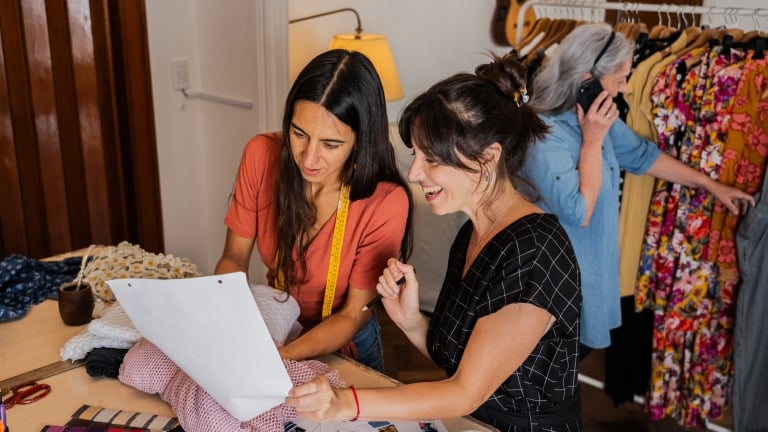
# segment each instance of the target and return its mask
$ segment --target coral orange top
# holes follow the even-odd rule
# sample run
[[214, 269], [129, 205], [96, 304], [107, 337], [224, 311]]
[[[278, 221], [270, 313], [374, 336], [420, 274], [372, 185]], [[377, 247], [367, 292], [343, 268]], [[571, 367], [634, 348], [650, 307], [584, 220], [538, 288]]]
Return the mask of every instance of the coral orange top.
[[[408, 199], [405, 191], [401, 186], [387, 182], [380, 182], [371, 197], [350, 202], [341, 254], [337, 284], [333, 305], [333, 311], [343, 304], [350, 286], [358, 289], [373, 290], [388, 258], [397, 256], [404, 233], [408, 211]], [[275, 184], [277, 180], [282, 133], [256, 135], [247, 143], [242, 156], [235, 184], [234, 193], [225, 221], [228, 228], [241, 237], [256, 239], [256, 245], [263, 262], [268, 269], [267, 282], [274, 287], [274, 263], [277, 246], [277, 230], [275, 200]], [[299, 320], [306, 330], [320, 322], [335, 220], [333, 215], [320, 230], [307, 249], [306, 258], [308, 274], [305, 282], [298, 287], [292, 287], [292, 293], [297, 299], [301, 309]]]

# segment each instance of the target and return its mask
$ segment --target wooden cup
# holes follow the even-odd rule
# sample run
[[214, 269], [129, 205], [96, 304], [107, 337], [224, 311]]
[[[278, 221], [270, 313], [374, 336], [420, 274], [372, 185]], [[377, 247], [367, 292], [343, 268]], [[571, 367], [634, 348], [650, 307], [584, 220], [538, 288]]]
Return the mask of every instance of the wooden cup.
[[79, 286], [73, 281], [60, 285], [58, 293], [59, 296], [58, 303], [60, 315], [64, 323], [71, 326], [83, 325], [91, 321], [95, 304], [92, 289], [88, 283], [81, 282]]

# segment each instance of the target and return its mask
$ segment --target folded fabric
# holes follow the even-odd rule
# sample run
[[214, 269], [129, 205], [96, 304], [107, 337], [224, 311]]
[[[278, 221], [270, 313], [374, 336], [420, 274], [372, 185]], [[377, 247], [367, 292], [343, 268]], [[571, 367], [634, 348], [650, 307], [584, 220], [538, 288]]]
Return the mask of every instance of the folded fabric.
[[63, 283], [71, 281], [77, 276], [82, 258], [78, 257], [69, 258], [58, 261], [39, 261], [17, 254], [13, 254], [0, 261], [0, 322], [20, 318], [25, 315], [33, 305], [37, 304], [50, 297], [55, 298], [58, 292], [58, 287]]
[[95, 336], [119, 340], [123, 340], [135, 342], [141, 338], [140, 332], [136, 329], [131, 320], [123, 308], [119, 303], [115, 303], [110, 308], [101, 318], [92, 320], [88, 326], [88, 331]]
[[266, 285], [261, 285], [251, 284], [250, 287], [252, 293], [270, 334], [275, 341], [280, 345], [284, 345], [291, 335], [300, 313], [300, 308], [296, 299], [285, 292]]
[[[123, 383], [146, 393], [157, 394], [170, 405], [184, 430], [197, 431], [282, 431], [286, 422], [298, 419], [294, 408], [281, 404], [245, 422], [240, 422], [230, 414], [158, 348], [148, 340], [142, 339], [126, 353], [118, 378]], [[294, 385], [306, 383], [319, 374], [324, 374], [334, 387], [342, 387], [346, 385], [336, 371], [329, 371], [327, 365], [316, 360], [300, 361], [284, 360], [285, 367]]]
[[114, 303], [101, 318], [93, 319], [85, 329], [67, 341], [60, 351], [61, 360], [77, 360], [85, 358], [88, 353], [96, 348], [105, 348], [128, 349], [140, 339], [141, 335], [135, 327], [119, 303]]
[[120, 367], [127, 352], [127, 349], [105, 348], [96, 348], [87, 354], [85, 361], [86, 372], [92, 377], [102, 377], [117, 378], [118, 376]]

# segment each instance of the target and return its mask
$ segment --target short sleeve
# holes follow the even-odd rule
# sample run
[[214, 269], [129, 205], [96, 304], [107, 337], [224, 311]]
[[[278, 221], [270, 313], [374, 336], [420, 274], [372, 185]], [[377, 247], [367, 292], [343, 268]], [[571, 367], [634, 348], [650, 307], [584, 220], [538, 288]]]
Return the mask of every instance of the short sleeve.
[[400, 186], [389, 183], [381, 183], [375, 194], [367, 199], [366, 208], [356, 229], [361, 230], [358, 242], [353, 251], [355, 255], [348, 285], [355, 288], [373, 290], [381, 273], [386, 266], [388, 259], [398, 255], [404, 234], [409, 210], [409, 202], [405, 190]]
[[508, 244], [501, 249], [503, 254], [499, 266], [501, 270], [489, 284], [487, 294], [488, 302], [478, 302], [478, 315], [483, 316], [493, 313], [507, 305], [515, 303], [528, 303], [546, 310], [561, 323], [565, 323], [569, 333], [576, 333], [580, 312], [580, 275], [576, 258], [567, 235], [553, 215], [522, 219], [516, 225], [512, 236], [495, 237], [494, 241]]
[[522, 292], [522, 300], [546, 310], [555, 317], [558, 322], [567, 326], [569, 333], [576, 334], [579, 320], [581, 303], [580, 298], [580, 272], [574, 252], [564, 230], [553, 227], [553, 231], [541, 231], [536, 234], [536, 255], [531, 265], [531, 270]]
[[246, 238], [256, 238], [260, 214], [267, 208], [273, 205], [274, 190], [276, 178], [276, 171], [273, 167], [277, 166], [280, 148], [280, 136], [276, 134], [262, 134], [254, 137], [246, 145], [243, 151], [233, 189], [230, 205], [224, 221], [227, 227], [239, 236]]

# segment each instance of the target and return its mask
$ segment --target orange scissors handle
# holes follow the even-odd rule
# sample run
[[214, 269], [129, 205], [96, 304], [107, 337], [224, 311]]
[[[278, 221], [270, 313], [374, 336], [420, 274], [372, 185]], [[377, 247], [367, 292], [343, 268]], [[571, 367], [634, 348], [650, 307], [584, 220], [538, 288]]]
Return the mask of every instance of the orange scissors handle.
[[5, 400], [3, 403], [7, 409], [12, 407], [17, 404], [22, 405], [32, 403], [41, 399], [51, 392], [51, 386], [47, 384], [41, 384], [34, 382], [27, 382], [11, 387], [12, 396]]

